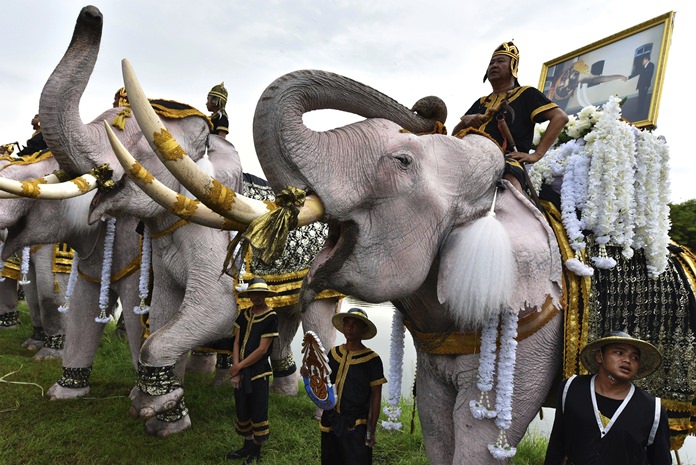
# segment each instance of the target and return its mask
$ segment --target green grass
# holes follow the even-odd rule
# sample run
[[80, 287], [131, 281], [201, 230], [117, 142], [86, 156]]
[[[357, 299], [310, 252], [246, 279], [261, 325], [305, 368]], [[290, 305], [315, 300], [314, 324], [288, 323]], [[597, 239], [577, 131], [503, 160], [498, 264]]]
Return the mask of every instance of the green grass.
[[[135, 378], [126, 341], [116, 336], [113, 325], [107, 328], [97, 355], [90, 380], [91, 392], [87, 398], [64, 401], [49, 401], [44, 393], [62, 373], [60, 361], [33, 361], [31, 353], [20, 346], [32, 332], [25, 306], [20, 306], [22, 324], [19, 328], [0, 330], [0, 465], [37, 465], [60, 464], [84, 465], [123, 464], [172, 465], [224, 464], [239, 463], [223, 459], [224, 455], [242, 443], [234, 430], [234, 410], [232, 389], [228, 386], [212, 388], [212, 374], [186, 374], [186, 401], [194, 425], [188, 431], [162, 439], [146, 435], [142, 421], [128, 418], [129, 401], [128, 394], [134, 384]], [[302, 391], [295, 397], [271, 396], [270, 405], [271, 438], [263, 450], [263, 463], [269, 465], [292, 464], [310, 465], [319, 463], [320, 452], [318, 422], [312, 418], [314, 406]], [[413, 403], [403, 403], [401, 420], [405, 431], [386, 431], [379, 426], [374, 454], [374, 464], [394, 464], [427, 465], [417, 414], [414, 434], [409, 433]], [[545, 438], [537, 438], [520, 444], [514, 464], [542, 464], [545, 450]]]

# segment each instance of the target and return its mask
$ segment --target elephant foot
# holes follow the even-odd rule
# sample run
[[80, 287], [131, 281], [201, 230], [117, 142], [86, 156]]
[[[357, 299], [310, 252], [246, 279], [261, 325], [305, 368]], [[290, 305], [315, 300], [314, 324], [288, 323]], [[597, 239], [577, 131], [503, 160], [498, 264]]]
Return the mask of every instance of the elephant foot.
[[191, 420], [189, 415], [186, 415], [178, 420], [171, 422], [167, 421], [163, 421], [155, 417], [146, 421], [145, 425], [145, 429], [148, 434], [161, 438], [185, 431], [191, 427]]
[[43, 339], [39, 340], [38, 339], [34, 339], [30, 337], [22, 343], [21, 347], [25, 348], [30, 351], [37, 351], [43, 347]]
[[72, 388], [66, 388], [56, 383], [48, 389], [47, 394], [50, 400], [58, 400], [73, 399], [82, 397], [87, 395], [90, 391], [90, 387]]
[[211, 373], [215, 370], [216, 358], [217, 358], [215, 353], [196, 352], [192, 352], [187, 360], [186, 369], [186, 373]]
[[270, 387], [270, 391], [274, 393], [286, 396], [293, 396], [297, 395], [298, 391], [299, 372], [295, 371], [293, 374], [287, 376], [281, 377], [274, 377], [272, 383]]
[[151, 419], [156, 415], [172, 409], [180, 402], [184, 394], [184, 390], [180, 387], [175, 389], [170, 392], [160, 395], [151, 395], [144, 393], [136, 386], [130, 392], [129, 397], [132, 403], [129, 413], [132, 418], [136, 418]]
[[49, 348], [44, 346], [33, 356], [33, 360], [45, 360], [58, 359], [62, 359], [63, 349], [57, 349]]
[[215, 371], [215, 375], [212, 383], [213, 387], [232, 386], [231, 379], [229, 373], [229, 368], [217, 368]]

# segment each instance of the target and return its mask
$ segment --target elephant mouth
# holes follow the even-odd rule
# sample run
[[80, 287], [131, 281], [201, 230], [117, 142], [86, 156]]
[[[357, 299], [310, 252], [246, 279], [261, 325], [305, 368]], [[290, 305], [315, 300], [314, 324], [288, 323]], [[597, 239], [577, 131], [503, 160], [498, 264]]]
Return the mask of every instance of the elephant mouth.
[[331, 281], [330, 276], [334, 274], [340, 270], [344, 263], [353, 252], [356, 242], [358, 230], [358, 225], [352, 221], [341, 222], [329, 219], [327, 223], [329, 227], [328, 233], [324, 245], [315, 258], [307, 275], [307, 282], [311, 287], [315, 288], [324, 286]]

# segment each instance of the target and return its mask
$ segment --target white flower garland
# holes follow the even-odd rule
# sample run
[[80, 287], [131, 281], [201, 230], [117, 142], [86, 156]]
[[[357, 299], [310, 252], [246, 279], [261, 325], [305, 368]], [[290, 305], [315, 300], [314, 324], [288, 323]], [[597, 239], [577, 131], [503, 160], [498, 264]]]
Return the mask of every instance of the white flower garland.
[[[667, 262], [667, 245], [669, 241], [669, 149], [663, 139], [648, 131], [639, 130], [620, 120], [621, 112], [619, 99], [613, 96], [600, 110], [592, 106], [584, 108], [576, 118], [571, 116], [559, 139], [569, 141], [549, 150], [545, 156], [531, 167], [530, 176], [533, 185], [538, 191], [543, 183], [552, 183], [555, 178], [562, 177], [561, 196], [561, 211], [563, 223], [576, 256], [566, 261], [566, 267], [580, 276], [592, 276], [594, 269], [582, 262], [582, 252], [586, 246], [583, 230], [591, 230], [600, 246], [599, 255], [590, 259], [599, 268], [615, 267], [615, 261], [606, 254], [605, 245], [622, 246], [622, 254], [630, 260], [634, 250], [643, 248], [650, 276], [655, 277], [665, 270]], [[576, 218], [579, 210], [582, 217]]]
[[621, 112], [618, 97], [611, 97], [603, 107], [603, 112], [592, 131], [585, 136], [586, 145], [585, 149], [591, 161], [588, 179], [587, 201], [582, 213], [582, 218], [587, 228], [592, 230], [600, 247], [600, 257], [591, 257], [596, 267], [603, 268], [611, 268], [617, 263], [605, 254], [604, 246], [608, 244], [622, 247], [622, 253], [628, 260], [632, 256], [634, 187], [633, 170], [635, 163], [635, 150], [634, 139], [630, 126], [626, 123], [620, 120]]
[[60, 313], [66, 313], [70, 311], [70, 300], [74, 291], [78, 275], [79, 257], [76, 251], [73, 256], [71, 267], [71, 271], [68, 280], [64, 303], [57, 308]]
[[583, 220], [578, 217], [578, 212], [584, 209], [587, 197], [587, 182], [590, 164], [590, 159], [584, 148], [584, 140], [575, 140], [565, 144], [568, 150], [568, 160], [561, 189], [561, 217], [571, 247], [575, 253], [575, 257], [566, 260], [565, 266], [578, 276], [590, 276], [594, 273], [594, 269], [586, 265], [582, 259], [582, 253], [586, 246], [585, 238], [583, 232], [586, 227]]
[[667, 255], [665, 251], [669, 243], [669, 237], [668, 232], [670, 228], [669, 209], [668, 205], [670, 192], [669, 172], [668, 168], [669, 150], [665, 140], [647, 131], [634, 130], [636, 143], [636, 160], [635, 191], [636, 195], [634, 249], [644, 249], [647, 263], [648, 273], [651, 278], [655, 278], [667, 268]]
[[482, 330], [477, 385], [480, 392], [479, 401], [471, 400], [469, 404], [472, 414], [477, 420], [490, 419], [496, 417], [496, 411], [492, 409], [490, 404], [489, 393], [492, 389], [495, 372], [496, 350], [496, 341], [498, 326], [500, 319], [500, 315], [496, 314], [491, 317]]
[[382, 420], [382, 426], [388, 430], [402, 430], [402, 424], [400, 421], [401, 411], [399, 407], [399, 401], [401, 397], [403, 362], [405, 339], [405, 327], [403, 321], [403, 314], [398, 310], [394, 308], [393, 313], [391, 333], [390, 358], [389, 381], [389, 395], [386, 406], [383, 411], [387, 416], [387, 420]]
[[149, 294], [149, 282], [151, 263], [151, 235], [149, 229], [145, 226], [143, 231], [141, 257], [141, 263], [139, 281], [139, 296], [140, 300], [139, 305], [133, 308], [133, 313], [140, 315], [149, 313], [150, 306], [146, 304], [146, 300]]
[[514, 383], [514, 373], [516, 361], [518, 313], [509, 307], [503, 310], [501, 322], [500, 349], [498, 364], [498, 381], [496, 387], [496, 417], [495, 422], [499, 429], [499, 435], [496, 443], [488, 445], [489, 452], [497, 459], [501, 460], [513, 457], [516, 453], [516, 448], [511, 446], [508, 442], [506, 432], [510, 428], [512, 417], [512, 399]]
[[24, 247], [22, 251], [22, 255], [20, 269], [20, 279], [19, 284], [23, 286], [28, 284], [31, 282], [28, 278], [29, 267], [30, 263], [30, 247]]
[[102, 265], [101, 282], [99, 301], [100, 314], [94, 319], [98, 323], [108, 323], [110, 318], [107, 314], [109, 299], [111, 272], [113, 253], [113, 247], [115, 235], [116, 218], [110, 218], [107, 222], [106, 229], [106, 233], [104, 241], [104, 253]]

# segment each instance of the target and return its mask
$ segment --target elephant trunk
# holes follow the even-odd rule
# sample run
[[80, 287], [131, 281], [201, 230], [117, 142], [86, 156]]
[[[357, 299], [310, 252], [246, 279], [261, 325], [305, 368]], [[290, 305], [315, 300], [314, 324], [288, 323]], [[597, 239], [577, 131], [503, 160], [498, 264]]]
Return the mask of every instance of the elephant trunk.
[[417, 105], [422, 108], [428, 108], [427, 112], [417, 112], [410, 110], [377, 90], [353, 80], [333, 73], [315, 70], [301, 70], [284, 75], [267, 87], [260, 98], [256, 108], [253, 127], [254, 141], [258, 158], [269, 181], [276, 191], [288, 185], [304, 188], [313, 184], [301, 174], [310, 171], [303, 169], [328, 150], [331, 134], [312, 131], [303, 124], [302, 115], [312, 110], [333, 109], [356, 114], [366, 118], [382, 118], [390, 120], [415, 133], [433, 132], [438, 120], [443, 124], [446, 117], [446, 105], [436, 97], [428, 97], [427, 105]]
[[61, 167], [76, 174], [81, 174], [98, 165], [97, 157], [100, 144], [93, 143], [96, 137], [82, 121], [79, 112], [79, 103], [97, 60], [102, 32], [103, 18], [101, 13], [96, 7], [88, 6], [82, 9], [78, 17], [72, 39], [66, 52], [45, 85], [40, 98], [39, 113], [44, 139]]

